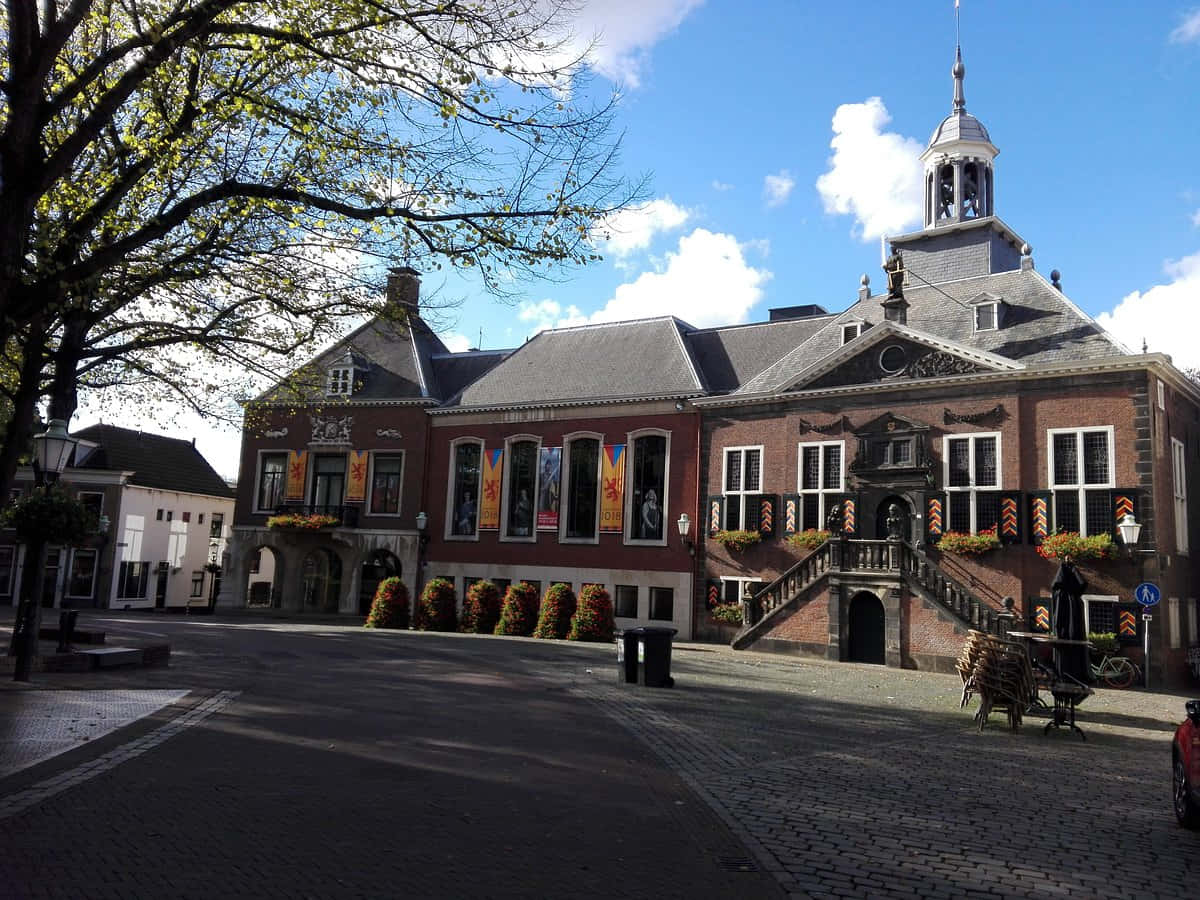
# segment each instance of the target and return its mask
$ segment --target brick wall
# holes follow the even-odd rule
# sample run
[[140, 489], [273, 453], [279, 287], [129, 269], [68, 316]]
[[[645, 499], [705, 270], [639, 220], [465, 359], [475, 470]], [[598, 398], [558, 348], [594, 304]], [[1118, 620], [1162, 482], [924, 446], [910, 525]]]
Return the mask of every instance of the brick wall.
[[797, 609], [781, 614], [774, 625], [762, 637], [767, 640], [781, 640], [812, 645], [827, 646], [829, 642], [829, 595], [827, 589], [814, 594], [811, 599]]
[[959, 654], [967, 636], [966, 630], [961, 628], [937, 610], [915, 595], [907, 595], [901, 599], [901, 652], [905, 665], [921, 669], [948, 670], [947, 659], [951, 664]]

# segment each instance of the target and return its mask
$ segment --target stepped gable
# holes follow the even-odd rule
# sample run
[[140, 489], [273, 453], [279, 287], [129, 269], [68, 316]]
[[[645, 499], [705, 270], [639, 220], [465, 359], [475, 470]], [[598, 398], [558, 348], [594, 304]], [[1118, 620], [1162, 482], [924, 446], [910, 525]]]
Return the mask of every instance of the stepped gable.
[[[376, 317], [295, 370], [279, 383], [256, 398], [255, 402], [325, 402], [326, 372], [350, 352], [357, 370], [356, 382], [360, 385], [347, 400], [399, 400], [435, 402], [445, 396], [440, 389], [429, 358], [436, 354], [448, 354], [447, 348], [419, 315], [405, 313], [393, 318], [386, 315]], [[298, 389], [291, 390], [293, 381], [299, 384]]]
[[536, 335], [442, 407], [448, 411], [469, 408], [505, 408], [551, 404], [608, 402], [643, 399], [692, 397], [707, 392], [683, 335], [693, 329], [673, 317], [669, 317], [547, 330]]
[[[1109, 358], [1129, 352], [1031, 267], [931, 285], [918, 284], [904, 288], [908, 329], [1030, 366], [1041, 363]], [[860, 341], [884, 321], [879, 294], [855, 303], [777, 363], [742, 385], [737, 395], [770, 394], [788, 390], [806, 370], [842, 348], [842, 326], [859, 320], [865, 324]], [[975, 331], [973, 307], [969, 304], [985, 294], [1000, 298], [1004, 305], [1002, 326], [996, 330]]]
[[729, 392], [735, 390], [810, 338], [830, 321], [833, 316], [825, 315], [698, 330], [687, 333], [686, 339], [709, 387], [712, 392]]
[[74, 431], [73, 436], [97, 444], [97, 448], [85, 461], [80, 469], [102, 469], [134, 472], [130, 484], [157, 489], [232, 498], [235, 494], [190, 441], [102, 424]]

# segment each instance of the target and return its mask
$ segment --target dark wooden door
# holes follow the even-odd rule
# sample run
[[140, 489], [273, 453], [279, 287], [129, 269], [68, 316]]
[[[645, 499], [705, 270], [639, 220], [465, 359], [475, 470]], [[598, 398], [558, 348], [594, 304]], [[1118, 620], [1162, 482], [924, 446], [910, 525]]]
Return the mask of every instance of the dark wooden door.
[[849, 661], [877, 664], [885, 664], [884, 613], [882, 602], [874, 595], [864, 592], [856, 595], [851, 601], [849, 612]]

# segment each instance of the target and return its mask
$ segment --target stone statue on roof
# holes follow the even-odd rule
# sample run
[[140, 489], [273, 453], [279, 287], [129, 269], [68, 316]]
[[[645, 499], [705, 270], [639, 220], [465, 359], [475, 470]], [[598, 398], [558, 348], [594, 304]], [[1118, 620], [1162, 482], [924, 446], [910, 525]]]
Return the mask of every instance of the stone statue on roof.
[[898, 251], [893, 250], [884, 263], [883, 268], [887, 276], [888, 294], [889, 299], [903, 298], [903, 285], [905, 273], [904, 263]]

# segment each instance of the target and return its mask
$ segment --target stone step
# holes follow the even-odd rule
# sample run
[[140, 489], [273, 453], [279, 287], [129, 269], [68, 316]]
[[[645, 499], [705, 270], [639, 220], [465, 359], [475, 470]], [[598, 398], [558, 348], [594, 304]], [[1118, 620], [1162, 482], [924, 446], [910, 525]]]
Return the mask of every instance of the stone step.
[[112, 668], [125, 665], [141, 665], [143, 661], [143, 650], [135, 648], [107, 647], [77, 651], [82, 655], [90, 657], [94, 668]]

